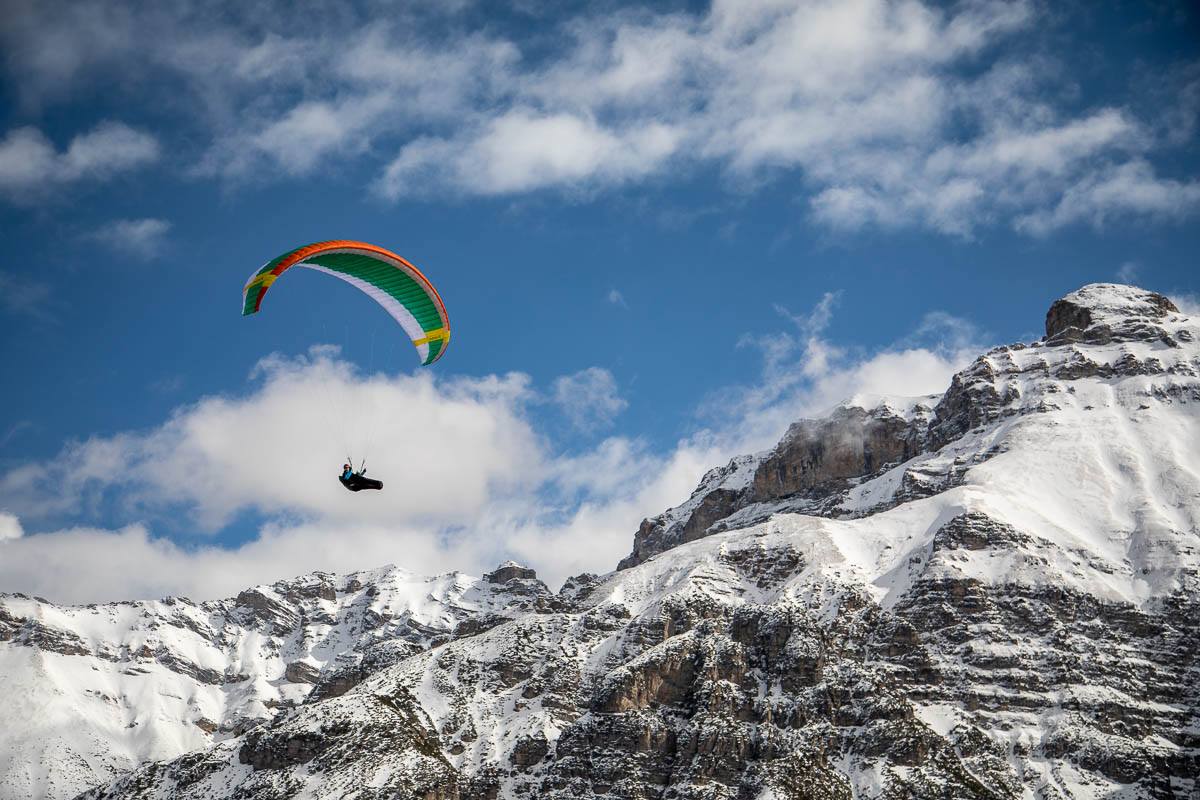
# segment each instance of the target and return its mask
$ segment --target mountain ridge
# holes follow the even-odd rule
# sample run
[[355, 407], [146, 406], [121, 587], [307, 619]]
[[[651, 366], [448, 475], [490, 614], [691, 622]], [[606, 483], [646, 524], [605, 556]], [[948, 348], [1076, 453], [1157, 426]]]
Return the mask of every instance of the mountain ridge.
[[[71, 797], [107, 773], [112, 776], [147, 760], [174, 756], [244, 732], [314, 693], [318, 697], [336, 696], [361, 679], [362, 669], [395, 661], [452, 637], [460, 623], [502, 618], [551, 596], [541, 581], [502, 569], [478, 579], [455, 572], [425, 578], [391, 565], [338, 576], [322, 571], [252, 587], [229, 599], [196, 603], [184, 597], [63, 607], [21, 594], [0, 595], [0, 654], [0, 680], [6, 696], [26, 697], [48, 724], [41, 730], [36, 723], [0, 732], [0, 797], [37, 796], [42, 768], [56, 774], [45, 777], [45, 796]], [[89, 744], [63, 733], [63, 717], [84, 728]], [[21, 667], [43, 676], [38, 688], [20, 684]], [[62, 659], [87, 659], [89, 669], [81, 675], [75, 663], [53, 663]], [[162, 695], [163, 701], [146, 702], [146, 693]]]

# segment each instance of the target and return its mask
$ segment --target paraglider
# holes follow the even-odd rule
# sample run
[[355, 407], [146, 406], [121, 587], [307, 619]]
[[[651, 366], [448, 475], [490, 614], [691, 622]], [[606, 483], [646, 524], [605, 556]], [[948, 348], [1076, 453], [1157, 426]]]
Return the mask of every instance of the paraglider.
[[381, 490], [383, 486], [382, 482], [377, 480], [365, 477], [365, 466], [358, 471], [354, 471], [350, 464], [344, 464], [342, 474], [338, 477], [341, 482], [349, 491], [356, 492], [366, 489], [377, 490]]
[[[289, 251], [270, 261], [251, 275], [243, 289], [242, 316], [258, 313], [268, 290], [284, 272], [296, 265], [335, 276], [363, 291], [383, 307], [400, 325], [416, 349], [422, 365], [429, 366], [444, 355], [450, 339], [450, 326], [445, 307], [438, 292], [422, 272], [402, 257], [384, 248], [364, 242], [349, 240], [332, 240], [308, 245]], [[357, 492], [366, 489], [381, 490], [383, 485], [381, 481], [365, 477], [365, 467], [355, 472], [351, 462], [344, 465], [339, 480], [350, 491]]]

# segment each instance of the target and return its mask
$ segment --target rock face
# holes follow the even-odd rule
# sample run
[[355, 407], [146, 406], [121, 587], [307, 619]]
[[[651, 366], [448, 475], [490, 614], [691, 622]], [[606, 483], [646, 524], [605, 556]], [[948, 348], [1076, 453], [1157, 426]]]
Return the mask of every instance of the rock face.
[[827, 418], [795, 422], [772, 451], [734, 459], [727, 467], [709, 472], [687, 503], [644, 521], [635, 535], [633, 552], [619, 563], [618, 569], [630, 568], [661, 552], [711, 533], [753, 523], [785, 510], [814, 514], [839, 515], [838, 500], [864, 478], [878, 474], [923, 452], [934, 398], [864, 398], [851, 403], [877, 404], [866, 408], [853, 404], [834, 409]]
[[[992, 349], [959, 374], [942, 398], [856, 399], [827, 418], [795, 424], [773, 451], [740, 458], [708, 474], [689, 501], [643, 524], [632, 555], [616, 573], [574, 577], [553, 595], [525, 568], [508, 564], [459, 590], [436, 595], [449, 611], [421, 616], [422, 640], [381, 607], [361, 618], [364, 631], [383, 630], [355, 649], [346, 668], [326, 662], [315, 685], [280, 683], [288, 664], [320, 664], [314, 650], [290, 651], [266, 684], [302, 692], [251, 728], [228, 731], [185, 754], [147, 763], [85, 793], [90, 799], [414, 797], [465, 800], [533, 797], [566, 800], [790, 800], [872, 798], [1185, 798], [1200, 796], [1200, 446], [1200, 328], [1152, 292], [1094, 284], [1061, 300], [1045, 341]], [[354, 604], [347, 592], [368, 592], [373, 579], [314, 576], [246, 603], [264, 631], [319, 613], [340, 619], [325, 603]], [[0, 626], [9, 652], [35, 653], [59, 666], [100, 648], [94, 637], [34, 634], [29, 599], [0, 603]], [[77, 630], [53, 615], [79, 612], [42, 607], [38, 622], [55, 630]], [[243, 665], [216, 671], [251, 688], [260, 680]], [[64, 653], [27, 643], [36, 635]]]
[[501, 565], [495, 570], [485, 575], [483, 579], [489, 583], [504, 585], [514, 580], [536, 580], [536, 571], [524, 567], [512, 561], [508, 561]]
[[750, 498], [762, 502], [800, 494], [823, 497], [848, 487], [853, 479], [873, 474], [885, 466], [905, 461], [920, 452], [926, 425], [922, 415], [907, 419], [892, 413], [886, 407], [869, 412], [859, 408], [838, 408], [825, 420], [813, 421], [806, 420], [793, 424], [779, 445], [757, 468]]
[[1142, 341], [1161, 333], [1153, 328], [1155, 324], [1170, 315], [1179, 313], [1179, 309], [1166, 296], [1132, 287], [1113, 284], [1091, 284], [1055, 302], [1048, 311], [1045, 325], [1047, 342], [1058, 343], [1083, 341], [1094, 344], [1106, 344], [1111, 341]]

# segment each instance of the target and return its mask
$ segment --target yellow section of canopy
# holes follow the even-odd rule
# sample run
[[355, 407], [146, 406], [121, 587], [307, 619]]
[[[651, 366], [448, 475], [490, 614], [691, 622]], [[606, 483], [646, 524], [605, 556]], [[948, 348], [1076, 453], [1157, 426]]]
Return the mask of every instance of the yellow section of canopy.
[[450, 335], [448, 330], [443, 327], [429, 332], [422, 338], [413, 340], [413, 345], [418, 346], [428, 344], [434, 341], [439, 340], [448, 341]]

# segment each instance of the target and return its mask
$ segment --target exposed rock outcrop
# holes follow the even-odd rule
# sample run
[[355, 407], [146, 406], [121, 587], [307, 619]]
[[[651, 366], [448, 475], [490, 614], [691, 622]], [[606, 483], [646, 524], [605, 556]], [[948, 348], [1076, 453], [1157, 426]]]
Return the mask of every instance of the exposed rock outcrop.
[[532, 580], [537, 578], [536, 571], [525, 567], [512, 561], [507, 561], [492, 572], [485, 574], [484, 579], [490, 583], [503, 585], [513, 580]]
[[775, 449], [755, 456], [743, 456], [706, 475], [688, 502], [654, 518], [644, 520], [635, 535], [633, 552], [619, 563], [619, 570], [636, 565], [657, 553], [719, 531], [756, 522], [782, 510], [835, 514], [833, 504], [858, 482], [909, 459], [923, 451], [932, 406], [932, 397], [926, 405], [920, 398], [899, 406], [878, 400], [867, 409], [858, 404], [835, 408], [827, 418], [794, 422]]
[[1047, 343], [1056, 345], [1074, 342], [1093, 344], [1127, 341], [1149, 341], [1162, 338], [1163, 331], [1154, 324], [1173, 314], [1178, 314], [1179, 310], [1172, 301], [1163, 295], [1129, 286], [1113, 284], [1091, 284], [1054, 302], [1047, 313], [1045, 325]]

